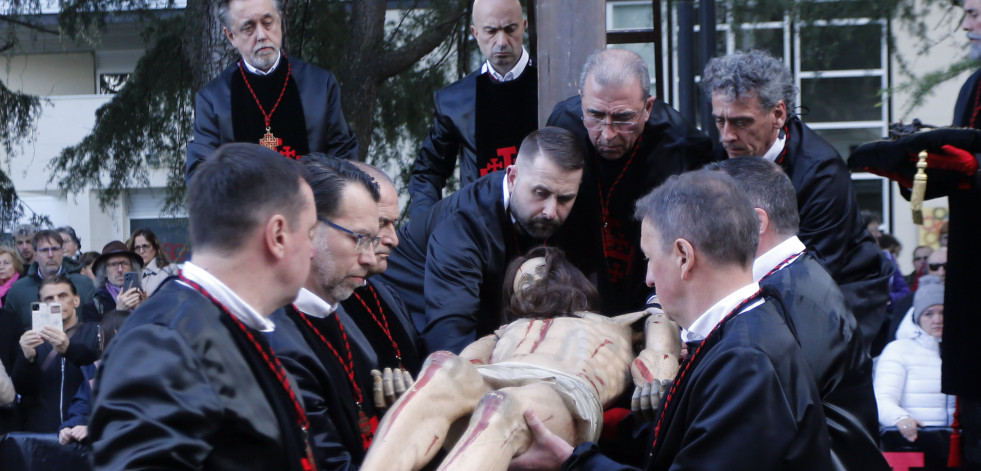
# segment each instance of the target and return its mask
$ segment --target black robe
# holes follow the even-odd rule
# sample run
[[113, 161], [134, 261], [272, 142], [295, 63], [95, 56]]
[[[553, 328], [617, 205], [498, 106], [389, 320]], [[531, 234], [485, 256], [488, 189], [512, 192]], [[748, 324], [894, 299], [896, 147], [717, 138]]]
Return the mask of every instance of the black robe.
[[[310, 441], [314, 451], [319, 470], [349, 470], [358, 468], [366, 455], [359, 429], [358, 408], [344, 368], [305, 322], [300, 318], [301, 314], [292, 306], [288, 306], [273, 313], [270, 318], [276, 325], [275, 331], [265, 335], [289, 374], [296, 380], [310, 424]], [[330, 341], [334, 341], [333, 332], [325, 328], [333, 319], [318, 319], [309, 317]], [[368, 374], [364, 359], [353, 355], [357, 371]], [[370, 379], [361, 386], [366, 400], [370, 402]], [[357, 329], [348, 322], [344, 326], [349, 336]]]
[[840, 470], [888, 470], [889, 467], [878, 448], [878, 429], [877, 408], [872, 385], [872, 362], [856, 330], [856, 322], [840, 290], [823, 266], [811, 255], [806, 252], [793, 262], [760, 281], [764, 289], [773, 290], [779, 295], [796, 333], [805, 359], [811, 367], [824, 408], [834, 466]]
[[[659, 99], [655, 101], [649, 118], [645, 125], [637, 154], [615, 188], [611, 198], [607, 196], [615, 178], [627, 160], [626, 156], [612, 162], [599, 157], [584, 126], [581, 101], [578, 95], [557, 104], [548, 120], [547, 125], [565, 128], [580, 138], [587, 152], [582, 184], [575, 204], [567, 220], [568, 225], [582, 228], [575, 246], [566, 250], [570, 257], [579, 257], [578, 263], [589, 278], [595, 280], [602, 300], [602, 313], [613, 314], [637, 310], [643, 307], [651, 291], [646, 285], [646, 264], [640, 248], [640, 222], [634, 219], [635, 202], [665, 181], [669, 176], [700, 168], [706, 163], [717, 159], [711, 152], [712, 144], [709, 138], [689, 123], [676, 111]], [[601, 182], [604, 196], [609, 198], [610, 225], [620, 225], [620, 231], [625, 237], [608, 250], [610, 257], [604, 255], [600, 193]]]
[[[884, 256], [864, 223], [849, 172], [844, 161], [833, 147], [800, 121], [799, 117], [793, 117], [786, 123], [785, 130], [789, 134], [784, 151], [776, 161], [790, 178], [795, 189], [800, 217], [799, 237], [808, 249], [825, 267], [839, 286], [858, 323], [858, 328], [866, 349], [872, 344], [886, 318], [886, 307], [889, 301], [889, 284], [893, 271], [893, 264]], [[719, 157], [725, 158], [725, 149], [718, 148]]]
[[[770, 301], [733, 317], [721, 327], [718, 336], [710, 336], [667, 408], [657, 447], [651, 451], [651, 441], [647, 440], [644, 453], [650, 455], [645, 470], [685, 469], [700, 470], [806, 470], [825, 471], [831, 468], [825, 420], [811, 372], [778, 307]], [[566, 470], [592, 469], [615, 470], [637, 469], [638, 462], [628, 466], [619, 464], [600, 454], [595, 443], [586, 443], [578, 446], [562, 468]]]
[[[351, 322], [345, 322], [345, 326], [350, 324], [358, 327], [357, 331], [350, 334], [351, 342], [364, 352], [364, 356], [368, 359], [368, 369], [378, 369], [403, 367], [414, 376], [418, 373], [424, 359], [421, 355], [421, 340], [402, 301], [391, 288], [373, 278], [367, 280], [367, 285], [359, 288], [346, 300], [342, 301], [338, 311], [349, 317]], [[379, 304], [389, 328], [392, 339], [390, 340], [372, 316], [378, 316]], [[396, 359], [395, 347], [391, 344], [393, 339], [401, 353], [401, 360]], [[365, 305], [373, 312], [366, 312]]]
[[[95, 395], [88, 436], [92, 442], [92, 463], [96, 469], [194, 469], [227, 470], [258, 469], [301, 470], [300, 458], [306, 456], [292, 402], [279, 382], [243, 334], [215, 304], [185, 284], [173, 282], [165, 285], [131, 314], [105, 352], [95, 383]], [[261, 333], [249, 330], [258, 343], [266, 343]]]

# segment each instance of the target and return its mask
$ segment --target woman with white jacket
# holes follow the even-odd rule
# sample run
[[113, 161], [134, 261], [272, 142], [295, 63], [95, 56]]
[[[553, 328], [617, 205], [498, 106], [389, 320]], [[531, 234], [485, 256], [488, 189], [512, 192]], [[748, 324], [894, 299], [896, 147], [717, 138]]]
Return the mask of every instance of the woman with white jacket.
[[895, 426], [908, 441], [913, 442], [917, 439], [917, 428], [925, 426], [947, 426], [951, 423], [955, 407], [955, 397], [941, 393], [941, 368], [940, 345], [943, 328], [943, 304], [944, 288], [942, 284], [928, 284], [920, 286], [915, 295], [912, 321], [917, 327], [910, 338], [898, 338], [886, 346], [878, 360], [874, 377], [874, 387], [880, 424], [887, 427]]

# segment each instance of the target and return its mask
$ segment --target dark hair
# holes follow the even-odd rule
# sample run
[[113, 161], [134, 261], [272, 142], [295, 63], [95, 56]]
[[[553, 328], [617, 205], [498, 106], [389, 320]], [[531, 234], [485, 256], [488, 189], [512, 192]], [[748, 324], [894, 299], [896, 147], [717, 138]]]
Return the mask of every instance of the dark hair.
[[78, 260], [81, 267], [85, 267], [91, 265], [101, 254], [95, 251], [88, 251], [90, 252], [85, 252], [80, 255]]
[[[539, 246], [513, 260], [509, 265], [504, 279], [502, 323], [508, 323], [520, 318], [540, 318], [565, 316], [577, 311], [586, 311], [595, 310], [599, 305], [599, 296], [596, 288], [579, 269], [567, 260], [563, 251], [554, 247]], [[522, 288], [516, 292], [514, 286], [517, 273], [522, 264], [527, 261], [541, 256], [546, 260], [541, 272], [541, 278], [533, 281], [522, 283]]]
[[880, 224], [882, 223], [882, 218], [878, 213], [868, 210], [861, 210], [860, 214], [863, 220], [863, 224], [866, 226], [873, 223]]
[[301, 180], [305, 178], [302, 166], [272, 150], [256, 144], [240, 143], [231, 143], [220, 146], [201, 165], [190, 181], [188, 192], [189, 237], [194, 250], [210, 249], [223, 253], [231, 253], [242, 245], [247, 236], [274, 214], [282, 214], [290, 226], [294, 227], [304, 203]]
[[707, 170], [699, 170], [670, 177], [665, 183], [637, 201], [635, 216], [638, 220], [647, 221], [657, 230], [663, 250], [668, 251], [675, 240], [684, 238], [711, 262], [744, 267], [750, 267], [755, 257], [759, 235], [759, 220], [752, 205], [744, 192], [730, 176], [722, 172]]
[[881, 249], [886, 250], [890, 250], [895, 247], [901, 247], [901, 244], [898, 239], [891, 235], [886, 233], [882, 233], [878, 240], [878, 244]]
[[42, 279], [38, 287], [38, 296], [40, 299], [40, 292], [42, 288], [49, 285], [60, 284], [65, 284], [69, 285], [71, 290], [72, 294], [77, 295], [78, 293], [76, 287], [70, 278], [66, 277], [68, 276], [58, 274], [58, 275], [49, 276]]
[[154, 232], [146, 228], [140, 228], [133, 232], [126, 244], [128, 250], [135, 253], [135, 238], [139, 236], [144, 237], [154, 250], [156, 255], [155, 258], [158, 262], [157, 265], [161, 268], [168, 266], [170, 262], [165, 252], [161, 248], [161, 244]]
[[81, 240], [77, 235], [75, 230], [71, 226], [62, 226], [55, 229], [54, 230], [60, 233], [64, 233], [68, 235], [71, 240], [81, 249]]
[[37, 231], [37, 227], [31, 224], [22, 224], [17, 226], [13, 229], [12, 234], [15, 238], [18, 237], [29, 237], [33, 238], [34, 235]]
[[105, 347], [109, 345], [131, 312], [129, 311], [118, 310], [114, 309], [103, 314], [102, 319], [99, 325], [99, 333], [100, 351], [104, 351]]
[[578, 170], [584, 167], [586, 153], [582, 144], [575, 134], [568, 130], [554, 126], [550, 126], [533, 131], [523, 139], [516, 160], [532, 164], [539, 155], [544, 156], [565, 170]]
[[60, 247], [64, 243], [63, 239], [57, 231], [49, 229], [45, 229], [47, 230], [42, 230], [35, 233], [32, 239], [32, 246], [36, 252], [38, 245], [38, 243], [42, 241], [55, 241]]
[[704, 167], [709, 170], [721, 170], [733, 178], [754, 206], [766, 212], [771, 224], [777, 233], [784, 236], [789, 236], [798, 234], [800, 220], [796, 197], [796, 191], [792, 183], [780, 166], [764, 158], [748, 156], [728, 159], [718, 162], [712, 162]]
[[380, 199], [378, 186], [371, 177], [348, 161], [320, 153], [312, 153], [302, 157], [300, 161], [308, 173], [308, 180], [312, 189], [318, 217], [323, 217], [329, 219], [336, 217], [341, 201], [344, 188], [349, 184], [358, 184], [365, 188], [371, 195], [375, 203]]

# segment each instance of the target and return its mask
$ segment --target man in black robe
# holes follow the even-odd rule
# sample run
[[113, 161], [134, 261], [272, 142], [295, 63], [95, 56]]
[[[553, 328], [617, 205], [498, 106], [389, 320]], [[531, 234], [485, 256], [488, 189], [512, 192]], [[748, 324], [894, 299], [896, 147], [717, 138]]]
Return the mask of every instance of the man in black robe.
[[712, 159], [710, 140], [667, 104], [650, 95], [650, 79], [647, 66], [639, 56], [626, 50], [610, 49], [594, 54], [587, 59], [581, 76], [579, 94], [556, 105], [548, 121], [548, 126], [558, 126], [574, 132], [586, 148], [586, 159], [579, 199], [569, 218], [569, 224], [583, 228], [578, 239], [580, 245], [575, 249], [565, 248], [568, 254], [587, 254], [594, 266], [580, 266], [587, 275], [595, 279], [601, 295], [602, 311], [607, 314], [635, 311], [643, 306], [651, 291], [645, 286], [643, 256], [639, 248], [640, 223], [633, 219], [632, 210], [635, 201], [662, 183], [668, 176], [699, 168]]
[[188, 143], [185, 179], [189, 182], [196, 169], [219, 145], [229, 142], [259, 143], [293, 159], [311, 152], [320, 152], [356, 160], [358, 156], [358, 144], [343, 115], [337, 81], [330, 72], [287, 55], [281, 51], [282, 31], [282, 13], [278, 0], [222, 0], [219, 9], [224, 34], [241, 54], [241, 59], [227, 68], [198, 92], [196, 98], [193, 140]]
[[317, 222], [310, 186], [304, 181], [301, 166], [259, 145], [238, 143], [221, 146], [200, 168], [189, 189], [190, 239], [195, 251], [183, 268], [180, 280], [167, 283], [132, 313], [104, 354], [101, 368], [96, 379], [89, 433], [93, 448], [91, 461], [95, 469], [189, 469], [234, 470], [250, 469], [309, 470], [313, 464], [306, 438], [308, 422], [293, 380], [286, 374], [261, 333], [278, 327], [268, 319], [271, 312], [293, 300], [309, 272], [312, 250], [311, 234]]
[[319, 469], [346, 469], [359, 466], [370, 443], [380, 415], [371, 401], [372, 381], [367, 354], [374, 355], [356, 323], [336, 308], [363, 284], [369, 267], [375, 264], [374, 252], [379, 241], [378, 188], [369, 176], [345, 160], [319, 155], [307, 155], [301, 161], [309, 175], [319, 222], [313, 232], [315, 253], [310, 273], [295, 302], [271, 315], [279, 327], [266, 336], [289, 373], [296, 378], [310, 422], [311, 441]]
[[822, 265], [810, 254], [797, 236], [799, 221], [794, 187], [780, 167], [769, 161], [755, 156], [721, 161], [718, 167], [736, 180], [755, 207], [760, 220], [760, 240], [753, 268], [754, 279], [765, 289], [770, 289], [779, 295], [806, 360], [811, 367], [824, 407], [833, 461], [836, 470], [889, 470], [888, 465], [878, 447], [878, 431], [877, 408], [872, 385], [872, 362], [857, 333], [855, 320], [837, 285]]
[[414, 218], [398, 230], [400, 243], [391, 254], [386, 272], [379, 276], [401, 296], [423, 340], [426, 353], [443, 349], [457, 353], [478, 338], [491, 333], [502, 324], [502, 285], [507, 265], [513, 257], [543, 243], [566, 248], [567, 236], [578, 237], [582, 231], [572, 231], [565, 222], [580, 187], [584, 154], [574, 134], [559, 128], [549, 127], [531, 133], [522, 143], [517, 160], [503, 172], [489, 174], [442, 200], [421, 217]]
[[504, 169], [512, 164], [522, 139], [538, 127], [537, 71], [522, 43], [527, 22], [523, 17], [519, 0], [476, 0], [474, 4], [471, 31], [486, 61], [481, 68], [435, 93], [433, 124], [419, 151], [409, 184], [411, 198], [410, 217], [420, 216], [440, 199], [447, 179], [451, 177], [460, 154], [460, 188], [489, 173]]
[[835, 149], [804, 124], [793, 112], [796, 92], [790, 72], [782, 62], [760, 49], [712, 59], [706, 66], [701, 83], [704, 91], [712, 101], [712, 113], [721, 137], [720, 159], [747, 156], [763, 157], [780, 165], [795, 186], [800, 219], [799, 238], [825, 267], [839, 285], [858, 323], [860, 335], [868, 349], [885, 319], [893, 265], [882, 253], [863, 221], [847, 167]]
[[758, 284], [753, 281], [752, 268], [760, 223], [748, 198], [726, 174], [701, 170], [673, 177], [638, 202], [636, 216], [642, 220], [641, 248], [648, 258], [647, 279], [657, 287], [659, 300], [667, 316], [683, 327], [682, 337], [688, 345], [688, 354], [678, 374], [661, 403], [652, 439], [634, 451], [647, 456], [646, 465], [638, 461], [623, 466], [600, 454], [596, 444], [588, 442], [573, 448], [550, 433], [532, 412], [525, 415], [535, 437], [535, 445], [514, 463], [520, 469], [554, 469], [564, 460], [563, 469], [631, 469], [640, 465], [649, 470], [687, 469], [710, 470], [831, 470], [825, 419], [810, 369], [776, 302], [763, 297]]

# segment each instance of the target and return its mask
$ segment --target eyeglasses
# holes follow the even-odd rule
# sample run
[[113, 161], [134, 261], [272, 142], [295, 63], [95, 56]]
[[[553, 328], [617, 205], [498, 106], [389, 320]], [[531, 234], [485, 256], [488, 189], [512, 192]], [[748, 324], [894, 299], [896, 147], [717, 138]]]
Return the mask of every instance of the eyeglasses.
[[324, 218], [318, 217], [319, 221], [335, 229], [350, 235], [354, 237], [356, 241], [356, 249], [358, 253], [363, 253], [370, 249], [373, 250], [379, 245], [381, 238], [376, 236], [372, 236], [358, 233], [336, 224]]
[[50, 247], [37, 248], [37, 252], [45, 254], [49, 256], [57, 254], [61, 254], [63, 250], [61, 246], [52, 246]]
[[121, 268], [131, 268], [131, 262], [127, 260], [125, 261], [119, 261], [111, 262], [107, 263], [108, 268], [115, 270]]
[[618, 121], [607, 122], [604, 120], [588, 117], [583, 117], [582, 119], [585, 127], [589, 130], [597, 132], [602, 132], [606, 126], [610, 126], [615, 132], [622, 134], [630, 134], [635, 132], [636, 122]]
[[941, 269], [942, 267], [945, 271], [946, 269], [947, 263], [945, 262], [943, 263], [938, 263], [936, 264], [932, 263], [928, 264], [929, 270], [932, 271], [937, 271]]
[[134, 246], [134, 251], [139, 252], [143, 252], [149, 250], [152, 246], [148, 244], [141, 244], [143, 245], [138, 245]]

